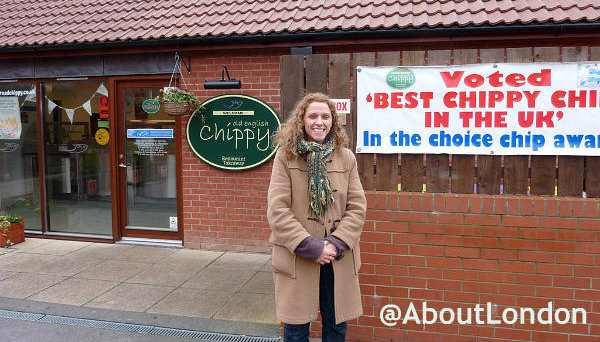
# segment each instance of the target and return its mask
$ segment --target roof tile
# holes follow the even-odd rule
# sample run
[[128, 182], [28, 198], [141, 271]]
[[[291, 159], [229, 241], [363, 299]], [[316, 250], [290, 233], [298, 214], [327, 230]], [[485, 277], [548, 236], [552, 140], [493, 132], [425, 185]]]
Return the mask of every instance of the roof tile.
[[104, 1], [84, 0], [0, 0], [0, 16], [5, 19], [0, 23], [0, 47], [32, 46], [73, 43], [141, 40], [276, 33], [287, 32], [291, 33], [315, 31], [440, 27], [479, 25], [578, 22], [591, 22], [600, 20], [600, 0], [348, 0], [344, 2], [337, 0], [308, 1], [292, 0], [121, 0]]

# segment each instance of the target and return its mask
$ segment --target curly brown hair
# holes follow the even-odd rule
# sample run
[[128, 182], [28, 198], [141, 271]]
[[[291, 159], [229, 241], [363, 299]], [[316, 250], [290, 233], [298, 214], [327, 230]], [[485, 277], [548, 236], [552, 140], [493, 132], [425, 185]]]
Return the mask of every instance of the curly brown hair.
[[328, 96], [322, 93], [308, 93], [295, 104], [294, 108], [286, 120], [275, 134], [274, 141], [285, 154], [288, 160], [297, 158], [299, 154], [297, 150], [298, 138], [306, 134], [304, 128], [304, 115], [307, 108], [312, 102], [321, 102], [327, 104], [332, 114], [332, 125], [329, 133], [326, 139], [333, 134], [335, 141], [335, 149], [348, 146], [349, 139], [344, 128], [340, 125], [335, 105]]

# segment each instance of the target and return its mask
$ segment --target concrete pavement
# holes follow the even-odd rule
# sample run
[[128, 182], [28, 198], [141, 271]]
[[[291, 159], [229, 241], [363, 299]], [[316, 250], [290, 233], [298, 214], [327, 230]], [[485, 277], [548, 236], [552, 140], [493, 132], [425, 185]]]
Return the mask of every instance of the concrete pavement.
[[[158, 247], [28, 238], [25, 242], [6, 249], [0, 249], [0, 310], [36, 313], [117, 322], [133, 322], [152, 326], [273, 337], [279, 335], [279, 323], [275, 317], [273, 287], [269, 255], [264, 254], [181, 249]], [[48, 323], [18, 322], [12, 319], [1, 319], [4, 331], [9, 331], [12, 325], [15, 330], [31, 331], [28, 325], [37, 323], [38, 331], [47, 331], [42, 336], [51, 342], [55, 327]], [[98, 340], [114, 340], [113, 332], [99, 332]], [[63, 329], [68, 334], [72, 330], [74, 340], [84, 330]], [[125, 340], [136, 341], [139, 336], [121, 336]], [[0, 338], [5, 341], [7, 336], [0, 333]]]

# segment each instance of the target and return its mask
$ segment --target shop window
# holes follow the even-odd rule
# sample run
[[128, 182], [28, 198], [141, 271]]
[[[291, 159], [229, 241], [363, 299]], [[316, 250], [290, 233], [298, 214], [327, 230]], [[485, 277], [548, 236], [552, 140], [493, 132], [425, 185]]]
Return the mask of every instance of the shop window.
[[111, 195], [110, 188], [108, 124], [107, 95], [103, 80], [86, 81], [52, 82], [43, 83], [43, 109], [46, 173], [46, 184], [48, 209], [49, 231], [54, 232], [101, 235], [112, 235]]
[[12, 83], [0, 83], [0, 214], [8, 214], [23, 217], [26, 229], [31, 230], [41, 230], [41, 210], [39, 183], [37, 122], [36, 99], [36, 91], [34, 83]]

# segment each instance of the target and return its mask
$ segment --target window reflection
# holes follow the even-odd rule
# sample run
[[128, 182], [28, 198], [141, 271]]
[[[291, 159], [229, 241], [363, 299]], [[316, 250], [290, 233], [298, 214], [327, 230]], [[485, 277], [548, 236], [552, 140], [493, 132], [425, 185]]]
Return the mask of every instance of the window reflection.
[[58, 232], [112, 235], [112, 224], [109, 163], [108, 118], [108, 102], [102, 81], [72, 81], [74, 82], [47, 83], [43, 84], [43, 108], [46, 166], [46, 180], [50, 231]]
[[23, 217], [26, 229], [31, 230], [41, 230], [41, 219], [38, 162], [36, 95], [35, 85], [31, 83], [16, 83], [0, 83], [0, 213], [14, 215]]
[[[123, 96], [124, 100], [125, 126], [127, 134], [125, 155], [127, 162], [127, 228], [144, 229], [152, 229], [177, 230], [177, 226], [171, 221], [177, 217], [176, 184], [176, 161], [174, 132], [175, 126], [175, 118], [167, 115], [161, 108], [158, 112], [149, 114], [144, 111], [142, 105], [145, 100], [155, 98], [159, 93], [159, 87], [133, 87], [124, 89]], [[159, 137], [153, 136], [160, 131], [163, 135]], [[148, 134], [135, 134], [141, 131]]]

